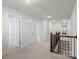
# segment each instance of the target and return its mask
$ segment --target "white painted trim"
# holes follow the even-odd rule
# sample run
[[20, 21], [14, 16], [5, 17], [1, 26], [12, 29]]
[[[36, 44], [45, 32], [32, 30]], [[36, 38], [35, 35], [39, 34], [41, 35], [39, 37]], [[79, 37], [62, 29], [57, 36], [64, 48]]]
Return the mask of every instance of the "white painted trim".
[[20, 47], [22, 48], [26, 48], [38, 42], [30, 42], [32, 43], [29, 43], [25, 46]]
[[2, 56], [4, 56], [8, 54], [10, 52], [7, 51], [3, 53], [2, 52]]

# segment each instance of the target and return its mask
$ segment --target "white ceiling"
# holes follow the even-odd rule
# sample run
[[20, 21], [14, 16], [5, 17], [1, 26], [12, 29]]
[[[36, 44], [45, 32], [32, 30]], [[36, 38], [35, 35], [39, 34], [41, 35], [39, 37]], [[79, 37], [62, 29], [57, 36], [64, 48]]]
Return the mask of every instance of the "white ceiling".
[[17, 10], [22, 12], [26, 14], [28, 14], [34, 17], [41, 19], [46, 19], [47, 16], [51, 16], [56, 19], [59, 19], [70, 18], [72, 11], [73, 8], [76, 1], [77, 0], [31, 0], [31, 4], [27, 5], [24, 0], [1, 0], [3, 1], [3, 5], [5, 5], [9, 7]]

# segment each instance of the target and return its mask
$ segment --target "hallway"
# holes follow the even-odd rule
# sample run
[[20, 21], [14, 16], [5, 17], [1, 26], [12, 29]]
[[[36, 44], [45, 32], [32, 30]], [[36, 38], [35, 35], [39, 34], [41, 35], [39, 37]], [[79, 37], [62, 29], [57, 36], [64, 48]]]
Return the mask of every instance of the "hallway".
[[51, 53], [49, 49], [49, 44], [47, 43], [42, 43], [40, 44], [36, 43], [34, 44], [27, 47], [28, 48], [17, 49], [14, 51], [4, 56], [3, 55], [3, 59], [72, 59], [70, 58], [66, 58], [68, 57], [58, 55], [54, 53]]
[[[66, 52], [66, 50], [68, 54], [66, 55], [66, 53], [62, 54], [64, 56], [62, 56], [58, 54], [51, 52], [50, 51], [52, 47], [52, 45], [55, 47], [58, 42], [59, 38], [55, 37], [55, 38], [51, 36], [56, 35], [57, 35], [57, 31], [58, 32], [60, 36], [64, 36], [64, 35], [69, 37], [70, 36], [77, 36], [77, 0], [3, 0], [2, 3], [2, 56], [3, 58], [1, 59], [72, 59], [68, 57], [65, 56], [70, 55], [69, 54], [70, 52], [72, 53], [70, 57], [72, 56], [76, 58], [77, 58], [77, 43], [76, 45], [77, 40], [71, 40], [71, 45], [73, 46], [70, 46], [70, 42], [68, 40], [68, 44], [64, 40], [65, 44], [60, 45], [61, 49], [60, 47], [60, 53], [61, 55], [61, 52]], [[69, 51], [70, 50], [66, 48], [72, 47], [71, 48], [71, 51]], [[59, 54], [59, 47], [58, 45], [58, 50], [57, 50]], [[54, 42], [55, 44], [56, 45], [50, 43], [52, 42]], [[54, 35], [50, 35], [51, 32]], [[57, 39], [55, 40], [52, 41], [52, 39]], [[61, 42], [60, 40], [59, 44]], [[68, 46], [66, 47], [67, 44]], [[69, 40], [69, 38], [67, 39]], [[52, 44], [50, 45], [48, 44]], [[51, 39], [51, 42], [50, 40]], [[62, 51], [61, 50], [62, 48]]]

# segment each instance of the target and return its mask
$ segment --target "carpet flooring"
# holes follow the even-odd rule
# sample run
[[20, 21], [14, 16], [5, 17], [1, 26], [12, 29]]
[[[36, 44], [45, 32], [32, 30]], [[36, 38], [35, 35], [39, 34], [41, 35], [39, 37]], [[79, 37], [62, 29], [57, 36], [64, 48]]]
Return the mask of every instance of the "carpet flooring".
[[18, 48], [4, 56], [3, 57], [2, 59], [72, 59], [64, 56], [63, 56], [50, 52], [49, 48], [49, 44], [47, 43], [42, 43], [40, 44], [36, 43], [34, 44], [29, 46], [25, 48]]

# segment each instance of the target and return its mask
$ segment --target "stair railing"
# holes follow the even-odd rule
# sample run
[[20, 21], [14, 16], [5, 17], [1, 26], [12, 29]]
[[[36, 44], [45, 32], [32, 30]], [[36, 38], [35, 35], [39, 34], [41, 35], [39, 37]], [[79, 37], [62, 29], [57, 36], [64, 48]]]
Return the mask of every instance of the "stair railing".
[[[77, 36], [73, 36], [61, 35], [53, 35], [53, 33], [50, 33], [50, 52], [54, 52], [58, 54], [66, 56], [75, 58], [76, 59], [77, 57], [77, 42], [76, 44], [77, 40]], [[58, 51], [55, 51], [56, 50]]]

